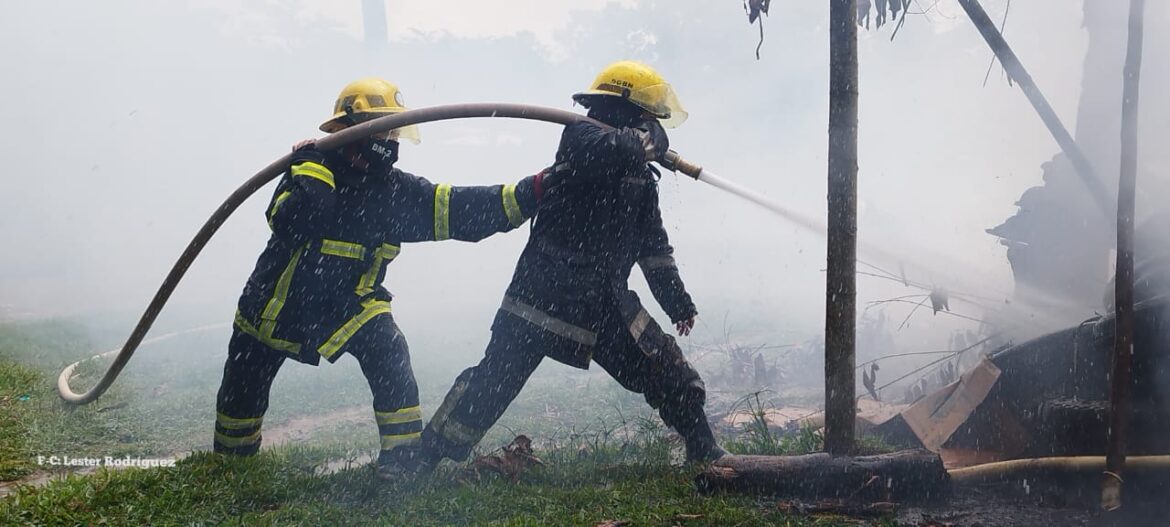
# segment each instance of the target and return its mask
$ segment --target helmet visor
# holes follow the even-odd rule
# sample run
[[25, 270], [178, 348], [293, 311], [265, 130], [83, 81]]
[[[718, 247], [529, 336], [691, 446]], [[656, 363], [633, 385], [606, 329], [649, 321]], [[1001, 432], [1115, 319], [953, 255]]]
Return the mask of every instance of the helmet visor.
[[[350, 115], [342, 113], [321, 125], [320, 129], [329, 133], [333, 133], [352, 125], [388, 115], [404, 112], [407, 108], [397, 108], [395, 109], [388, 109], [370, 110]], [[417, 124], [403, 127], [390, 130], [392, 140], [406, 139], [417, 145], [422, 141]]]
[[687, 119], [688, 115], [669, 83], [661, 83], [631, 91], [628, 97], [630, 101], [645, 109], [659, 118], [665, 128], [674, 128], [679, 126]]

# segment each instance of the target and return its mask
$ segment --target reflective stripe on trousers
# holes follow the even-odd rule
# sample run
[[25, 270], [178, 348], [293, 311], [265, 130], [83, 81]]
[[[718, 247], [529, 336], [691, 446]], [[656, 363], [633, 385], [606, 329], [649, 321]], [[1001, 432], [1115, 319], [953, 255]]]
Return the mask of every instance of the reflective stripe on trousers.
[[452, 411], [457, 407], [468, 386], [466, 382], [456, 382], [431, 420], [430, 427], [435, 433], [454, 445], [469, 447], [476, 445], [485, 434], [486, 430], [477, 429], [454, 420], [451, 416]]
[[261, 441], [261, 428], [263, 417], [249, 417], [245, 418], [228, 416], [222, 413], [217, 413], [216, 425], [214, 440], [217, 445], [229, 449], [235, 449], [249, 447], [256, 445]]
[[400, 446], [418, 443], [423, 429], [421, 409], [418, 405], [387, 412], [375, 411], [375, 416], [379, 429], [381, 450], [391, 450]]

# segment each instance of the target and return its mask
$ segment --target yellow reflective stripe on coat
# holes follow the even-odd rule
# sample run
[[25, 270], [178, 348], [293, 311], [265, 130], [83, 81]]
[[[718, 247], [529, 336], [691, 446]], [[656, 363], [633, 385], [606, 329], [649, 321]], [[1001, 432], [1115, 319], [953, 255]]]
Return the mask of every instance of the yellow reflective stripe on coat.
[[237, 310], [235, 324], [240, 330], [256, 339], [270, 348], [296, 355], [300, 353], [301, 345], [293, 342], [278, 339], [272, 336], [275, 326], [275, 321], [263, 321], [259, 330], [254, 326]]
[[270, 228], [274, 228], [272, 220], [280, 206], [291, 196], [291, 191], [284, 191], [276, 197], [272, 206], [268, 214], [268, 223]]
[[501, 191], [504, 211], [508, 219], [512, 226], [518, 227], [524, 223], [525, 219], [516, 197], [516, 185], [505, 185]]
[[447, 184], [441, 184], [436, 186], [434, 204], [434, 226], [435, 240], [439, 241], [450, 239], [449, 227], [450, 223], [450, 205], [451, 185]]
[[365, 260], [366, 248], [360, 244], [336, 240], [324, 239], [322, 241], [320, 252], [324, 254], [361, 260]]
[[411, 433], [398, 435], [381, 435], [381, 450], [390, 450], [405, 445], [414, 444], [420, 441], [421, 436], [421, 432], [415, 432]]
[[220, 426], [226, 429], [246, 429], [261, 426], [264, 417], [246, 418], [236, 418], [228, 416], [222, 413], [217, 413], [216, 423]]
[[257, 431], [256, 433], [242, 437], [233, 437], [217, 432], [215, 433], [214, 437], [216, 442], [226, 447], [233, 448], [244, 446], [249, 446], [258, 443], [261, 438], [261, 432]]
[[374, 258], [370, 267], [360, 280], [358, 286], [355, 291], [357, 295], [362, 296], [370, 294], [374, 289], [376, 280], [384, 262], [392, 261], [400, 253], [400, 248], [394, 245], [383, 243], [374, 253]]
[[328, 359], [337, 353], [345, 344], [367, 322], [375, 316], [391, 312], [390, 302], [373, 299], [362, 301], [363, 311], [349, 320], [340, 328], [323, 344], [317, 350], [319, 354]]
[[391, 412], [383, 412], [375, 411], [375, 417], [378, 425], [399, 424], [422, 420], [421, 406], [415, 406], [401, 409]]
[[306, 161], [292, 166], [290, 172], [292, 176], [305, 176], [317, 179], [327, 184], [332, 188], [336, 188], [333, 173], [323, 165], [310, 161]]
[[260, 317], [265, 320], [276, 320], [286, 301], [293, 276], [303, 250], [309, 245], [305, 244], [295, 250], [292, 255], [289, 262], [277, 281], [273, 296], [266, 305]]

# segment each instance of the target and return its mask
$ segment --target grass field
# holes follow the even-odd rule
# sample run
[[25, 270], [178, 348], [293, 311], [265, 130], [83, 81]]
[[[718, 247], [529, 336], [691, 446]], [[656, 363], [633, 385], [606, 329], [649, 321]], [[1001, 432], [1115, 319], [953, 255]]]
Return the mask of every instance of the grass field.
[[[542, 465], [523, 473], [517, 483], [492, 475], [471, 479], [460, 465], [446, 464], [435, 474], [389, 485], [376, 479], [366, 460], [376, 446], [368, 389], [352, 361], [318, 369], [290, 364], [277, 380], [265, 433], [283, 443], [251, 459], [230, 459], [205, 452], [222, 358], [226, 330], [165, 341], [136, 357], [122, 379], [97, 403], [75, 409], [62, 404], [54, 391], [55, 376], [61, 367], [110, 343], [94, 341], [93, 332], [69, 320], [0, 325], [0, 482], [44, 475], [52, 469], [37, 464], [37, 455], [169, 457], [186, 454], [173, 468], [113, 470], [63, 477], [46, 485], [20, 486], [0, 501], [0, 524], [53, 525], [291, 525], [603, 525], [611, 520], [621, 525], [846, 525], [853, 521], [835, 517], [797, 518], [782, 515], [774, 501], [737, 496], [699, 496], [691, 483], [699, 468], [679, 465], [680, 446], [638, 395], [629, 393], [597, 373], [540, 373], [483, 442], [489, 452], [521, 432], [535, 438]], [[723, 439], [730, 449], [743, 453], [798, 453], [820, 447], [817, 436], [808, 432], [782, 437], [750, 426], [742, 435]], [[432, 412], [455, 373], [433, 373], [424, 366], [419, 372], [424, 408]], [[103, 363], [84, 366], [82, 377], [91, 381], [104, 367]]]

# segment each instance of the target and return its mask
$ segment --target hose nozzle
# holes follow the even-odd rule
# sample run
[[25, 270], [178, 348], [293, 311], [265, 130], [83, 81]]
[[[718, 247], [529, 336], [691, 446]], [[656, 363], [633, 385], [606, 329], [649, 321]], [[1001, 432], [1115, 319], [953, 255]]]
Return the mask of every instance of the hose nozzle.
[[682, 173], [696, 180], [698, 180], [703, 167], [693, 163], [681, 157], [678, 153], [673, 150], [668, 150], [660, 161], [661, 165], [669, 170]]

